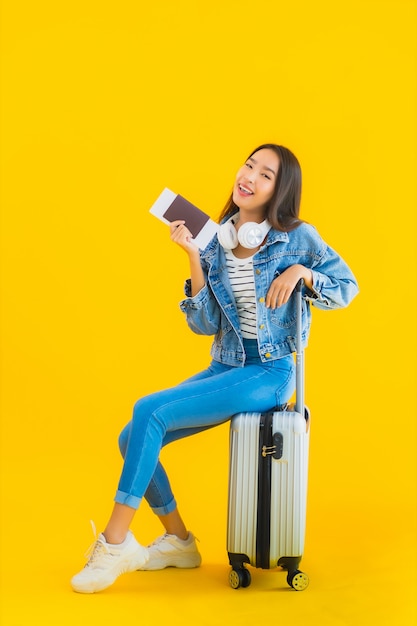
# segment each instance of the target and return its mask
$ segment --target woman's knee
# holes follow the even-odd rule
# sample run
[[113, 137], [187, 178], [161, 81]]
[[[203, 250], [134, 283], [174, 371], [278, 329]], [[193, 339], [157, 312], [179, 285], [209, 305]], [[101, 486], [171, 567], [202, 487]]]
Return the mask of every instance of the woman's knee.
[[134, 405], [133, 409], [132, 418], [130, 422], [124, 427], [119, 436], [118, 441], [119, 448], [122, 456], [124, 458], [126, 454], [129, 438], [133, 428], [138, 428], [138, 423], [146, 419], [147, 412], [143, 410], [144, 398], [137, 401]]
[[165, 403], [159, 396], [159, 393], [155, 393], [139, 399], [134, 405], [132, 418], [132, 422], [135, 427], [144, 428], [149, 424], [154, 422], [158, 424], [164, 421], [159, 415], [160, 411], [163, 407]]
[[121, 454], [123, 458], [125, 457], [127, 448], [131, 423], [130, 425], [130, 421], [124, 428], [121, 432], [118, 439], [118, 443]]

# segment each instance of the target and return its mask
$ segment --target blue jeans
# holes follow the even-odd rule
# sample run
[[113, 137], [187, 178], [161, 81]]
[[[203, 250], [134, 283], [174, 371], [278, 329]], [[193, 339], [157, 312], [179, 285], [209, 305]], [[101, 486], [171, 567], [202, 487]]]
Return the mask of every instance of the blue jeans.
[[293, 356], [289, 355], [266, 364], [260, 361], [256, 346], [256, 340], [245, 341], [247, 360], [244, 367], [232, 367], [213, 360], [207, 369], [176, 386], [144, 397], [135, 404], [132, 419], [122, 431], [119, 438], [119, 446], [124, 459], [123, 468], [115, 498], [116, 502], [137, 509], [144, 496], [156, 515], [166, 515], [175, 510], [176, 504], [167, 475], [159, 460], [159, 454], [162, 447], [178, 439], [195, 434], [225, 422], [234, 414], [241, 412], [259, 412], [269, 410], [288, 401], [294, 391], [295, 381], [295, 369]]

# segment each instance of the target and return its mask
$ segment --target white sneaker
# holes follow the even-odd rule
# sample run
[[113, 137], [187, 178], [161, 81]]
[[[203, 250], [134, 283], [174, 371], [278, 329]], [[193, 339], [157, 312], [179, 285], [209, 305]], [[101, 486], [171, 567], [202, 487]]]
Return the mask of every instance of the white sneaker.
[[72, 578], [71, 583], [73, 590], [80, 593], [92, 593], [103, 590], [111, 585], [116, 579], [121, 574], [139, 569], [146, 562], [149, 557], [148, 550], [137, 542], [130, 530], [127, 536], [123, 543], [119, 545], [108, 544], [101, 533], [92, 547], [90, 557], [84, 568]]
[[187, 540], [181, 540], [176, 535], [166, 534], [158, 538], [148, 547], [149, 555], [149, 560], [138, 569], [143, 570], [159, 570], [167, 567], [190, 568], [198, 567], [201, 563], [201, 556], [197, 547], [195, 537], [190, 532]]

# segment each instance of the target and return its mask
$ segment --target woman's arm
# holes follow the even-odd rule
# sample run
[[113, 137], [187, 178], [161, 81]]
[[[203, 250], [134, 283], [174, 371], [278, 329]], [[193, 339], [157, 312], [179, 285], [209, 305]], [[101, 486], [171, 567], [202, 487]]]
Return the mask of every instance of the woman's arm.
[[180, 220], [175, 220], [170, 225], [171, 240], [178, 245], [188, 254], [190, 266], [191, 286], [191, 295], [192, 297], [198, 294], [205, 284], [205, 280], [200, 260], [200, 255], [198, 247], [191, 241], [192, 237], [191, 233], [187, 228], [184, 221]]
[[288, 268], [272, 281], [266, 297], [266, 307], [274, 309], [279, 307], [288, 301], [299, 279], [303, 278], [306, 286], [309, 291], [308, 298], [315, 307], [323, 309], [334, 309], [346, 307], [358, 293], [358, 288], [356, 280], [348, 267], [340, 257], [336, 260], [338, 270], [332, 273], [333, 260], [329, 254], [330, 260], [316, 267], [312, 270], [302, 265], [293, 265]]
[[[289, 299], [299, 279], [303, 277], [305, 284], [305, 295], [315, 307], [325, 309], [334, 309], [346, 307], [358, 293], [358, 286], [357, 281], [350, 268], [339, 254], [324, 242], [313, 226], [303, 224], [294, 233], [300, 237], [293, 246], [299, 251], [294, 256], [294, 264], [289, 266], [276, 278], [272, 281], [266, 297], [266, 305], [274, 309], [286, 303]], [[290, 257], [287, 257], [290, 264]]]
[[180, 302], [180, 308], [185, 313], [189, 327], [197, 334], [208, 335], [213, 335], [218, 332], [220, 321], [220, 310], [218, 305], [214, 298], [210, 295], [210, 291], [206, 283], [204, 271], [201, 262], [199, 248], [191, 241], [192, 237], [190, 232], [185, 226], [183, 220], [173, 221], [170, 226], [171, 240], [182, 248], [188, 255], [190, 267], [190, 279], [187, 279], [185, 288], [186, 294], [186, 298]]

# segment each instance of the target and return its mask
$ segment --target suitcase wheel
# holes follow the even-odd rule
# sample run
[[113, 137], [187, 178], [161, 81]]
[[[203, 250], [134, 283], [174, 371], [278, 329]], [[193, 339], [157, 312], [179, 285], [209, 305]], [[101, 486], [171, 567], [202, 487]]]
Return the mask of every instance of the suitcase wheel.
[[243, 567], [238, 569], [231, 569], [229, 576], [229, 581], [230, 585], [233, 589], [237, 589], [240, 587], [248, 587], [251, 583], [251, 578], [250, 571]]
[[309, 583], [309, 579], [307, 575], [299, 570], [294, 571], [289, 573], [287, 577], [287, 581], [290, 586], [297, 591], [303, 591], [307, 587]]

